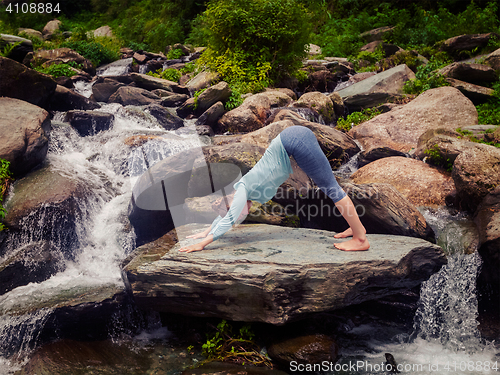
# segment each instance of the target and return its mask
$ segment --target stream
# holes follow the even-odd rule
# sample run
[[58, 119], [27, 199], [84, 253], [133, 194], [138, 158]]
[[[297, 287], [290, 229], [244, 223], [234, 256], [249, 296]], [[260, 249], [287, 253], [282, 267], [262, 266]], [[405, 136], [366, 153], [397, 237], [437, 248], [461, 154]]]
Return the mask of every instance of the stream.
[[[118, 104], [105, 104], [98, 110], [114, 114], [115, 118], [112, 128], [92, 136], [82, 137], [62, 120], [65, 114], [59, 113], [53, 118], [50, 144], [47, 161], [53, 168], [68, 178], [89, 182], [95, 187], [90, 198], [81, 200], [81, 216], [76, 224], [78, 243], [74, 258], [66, 260], [64, 269], [45, 281], [18, 287], [0, 296], [0, 375], [16, 373], [29, 359], [35, 349], [40, 330], [54, 312], [49, 302], [75, 290], [84, 290], [102, 286], [123, 288], [120, 264], [135, 247], [135, 234], [127, 223], [127, 213], [134, 183], [145, 170], [164, 158], [187, 149], [196, 149], [210, 142], [208, 138], [198, 136], [193, 122], [187, 121], [179, 131], [167, 131], [160, 127], [155, 119], [137, 107], [123, 107]], [[467, 244], [463, 243], [470, 230], [470, 221], [464, 216], [449, 213], [446, 209], [437, 210], [423, 209], [422, 212], [437, 234], [438, 242], [448, 254], [448, 264], [423, 284], [413, 328], [410, 332], [397, 326], [364, 325], [346, 328], [345, 335], [348, 344], [341, 348], [341, 359], [337, 363], [340, 367], [326, 372], [338, 374], [371, 374], [384, 373], [385, 353], [391, 353], [401, 367], [401, 373], [436, 374], [476, 374], [495, 373], [494, 365], [500, 366], [499, 350], [495, 345], [482, 339], [477, 328], [477, 301], [475, 291], [475, 278], [482, 262], [476, 253], [466, 254]], [[187, 358], [185, 351], [172, 346], [171, 333], [162, 326], [158, 317], [152, 316], [140, 335], [126, 335], [120, 328], [128, 317], [125, 311], [110, 330], [119, 332], [111, 341], [130, 352], [157, 358], [157, 374], [179, 374], [183, 369], [201, 359], [199, 353]], [[39, 240], [27, 226], [25, 234], [9, 239], [4, 259], [21, 247]], [[150, 139], [140, 147], [134, 148], [127, 146], [127, 140], [137, 135], [147, 135]], [[86, 96], [91, 92], [88, 84], [78, 83], [77, 88]], [[343, 175], [352, 173], [356, 167], [354, 161], [341, 171]], [[44, 217], [40, 222], [26, 225], [50, 225], [51, 217]], [[121, 369], [119, 373], [142, 373], [134, 370]]]

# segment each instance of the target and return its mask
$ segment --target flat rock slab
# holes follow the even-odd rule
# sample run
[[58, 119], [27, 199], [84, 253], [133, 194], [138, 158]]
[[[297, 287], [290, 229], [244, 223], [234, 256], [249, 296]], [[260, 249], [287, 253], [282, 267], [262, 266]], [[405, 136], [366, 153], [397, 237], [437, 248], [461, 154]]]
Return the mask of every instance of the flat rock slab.
[[289, 228], [267, 225], [240, 225], [200, 252], [182, 253], [177, 250], [188, 241], [177, 242], [176, 235], [183, 239], [189, 234], [202, 230], [205, 226], [190, 224], [173, 231], [156, 241], [139, 247], [128, 260], [124, 270], [131, 290], [138, 305], [155, 310], [196, 316], [217, 317], [240, 321], [254, 321], [280, 324], [306, 317], [310, 313], [332, 310], [397, 293], [417, 285], [439, 270], [447, 261], [440, 247], [419, 238], [388, 235], [368, 235], [372, 247], [367, 252], [344, 252], [336, 249], [332, 244], [343, 241], [332, 238], [335, 233], [327, 231], [299, 228]]

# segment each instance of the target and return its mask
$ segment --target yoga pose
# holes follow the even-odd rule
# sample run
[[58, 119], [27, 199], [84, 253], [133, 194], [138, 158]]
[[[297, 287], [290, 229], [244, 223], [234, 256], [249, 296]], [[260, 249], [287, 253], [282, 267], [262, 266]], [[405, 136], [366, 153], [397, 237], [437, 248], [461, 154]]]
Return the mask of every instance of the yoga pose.
[[367, 250], [370, 246], [366, 236], [366, 232], [351, 200], [338, 184], [327, 159], [322, 151], [314, 134], [310, 129], [302, 126], [291, 126], [282, 131], [271, 143], [263, 156], [253, 168], [234, 185], [236, 191], [229, 210], [224, 217], [218, 216], [206, 231], [187, 237], [191, 238], [205, 238], [200, 243], [182, 247], [179, 251], [188, 252], [203, 250], [205, 246], [216, 240], [231, 228], [239, 220], [247, 214], [253, 200], [262, 203], [269, 201], [276, 193], [279, 186], [293, 173], [289, 156], [293, 156], [298, 165], [335, 204], [350, 226], [347, 230], [334, 236], [336, 238], [344, 238], [352, 236], [353, 238], [345, 242], [334, 244], [336, 248], [346, 251], [354, 251]]

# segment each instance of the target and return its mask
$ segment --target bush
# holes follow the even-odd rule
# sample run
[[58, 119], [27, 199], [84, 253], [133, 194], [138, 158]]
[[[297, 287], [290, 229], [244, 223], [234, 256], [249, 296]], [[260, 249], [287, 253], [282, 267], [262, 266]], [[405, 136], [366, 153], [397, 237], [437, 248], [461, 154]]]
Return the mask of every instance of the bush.
[[[12, 174], [9, 169], [10, 163], [9, 161], [0, 158], [0, 220], [4, 218], [6, 213], [4, 208], [2, 204], [4, 197], [12, 181]], [[0, 222], [0, 231], [4, 230], [5, 226]]]
[[438, 73], [438, 69], [442, 68], [450, 63], [450, 61], [439, 61], [433, 58], [432, 57], [428, 64], [424, 65], [418, 67], [415, 74], [416, 78], [406, 82], [403, 89], [405, 93], [410, 94], [415, 94], [417, 95], [425, 91], [430, 89], [449, 85], [444, 76]]
[[73, 62], [68, 63], [53, 64], [45, 68], [39, 67], [35, 67], [34, 69], [42, 73], [50, 75], [56, 78], [63, 76], [70, 77], [78, 74], [73, 68], [81, 69], [81, 66]]
[[479, 124], [500, 125], [500, 82], [498, 82], [493, 85], [494, 92], [491, 99], [487, 102], [476, 106], [478, 113], [478, 120]]
[[177, 69], [169, 68], [162, 71], [160, 69], [153, 73], [154, 72], [148, 72], [147, 75], [164, 79], [175, 82], [178, 82], [181, 76], [181, 74]]
[[207, 49], [200, 58], [200, 63], [219, 73], [222, 79], [230, 83], [242, 81], [248, 84], [247, 88], [253, 91], [257, 91], [297, 70], [301, 65], [301, 61], [306, 55], [305, 47], [309, 40], [311, 28], [310, 21], [311, 17], [305, 7], [295, 0], [270, 1], [266, 0], [215, 0], [210, 2], [203, 16], [203, 24], [208, 35]]
[[[110, 46], [113, 44], [112, 40], [108, 40], [111, 38], [101, 38], [100, 42], [92, 40], [88, 41], [75, 41], [77, 42], [70, 41], [62, 43], [60, 47], [65, 47], [70, 48], [74, 50], [84, 57], [90, 60], [96, 67], [100, 65], [110, 63], [120, 58], [119, 50], [119, 46], [114, 47]], [[107, 44], [106, 47], [103, 43]]]
[[336, 128], [341, 131], [346, 132], [350, 130], [354, 126], [356, 126], [375, 117], [381, 113], [381, 111], [375, 108], [366, 108], [359, 112], [354, 112], [349, 115], [345, 118], [340, 118], [337, 122]]

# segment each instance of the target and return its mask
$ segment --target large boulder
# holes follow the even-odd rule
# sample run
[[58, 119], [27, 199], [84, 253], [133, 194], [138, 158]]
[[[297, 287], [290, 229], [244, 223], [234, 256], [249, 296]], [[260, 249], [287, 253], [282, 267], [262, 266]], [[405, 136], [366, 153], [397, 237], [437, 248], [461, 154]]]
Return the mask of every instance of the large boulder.
[[0, 34], [0, 50], [4, 50], [8, 45], [13, 46], [12, 50], [10, 52], [7, 57], [16, 61], [22, 63], [25, 57], [28, 53], [33, 52], [33, 44], [31, 40], [17, 36], [5, 34]]
[[189, 95], [189, 91], [186, 87], [182, 86], [175, 82], [160, 78], [151, 76], [146, 74], [135, 73], [131, 73], [131, 77], [132, 79], [138, 87], [148, 90], [162, 89], [165, 90], [180, 94], [185, 94]]
[[253, 95], [245, 99], [242, 105], [224, 114], [219, 120], [216, 128], [219, 133], [229, 132], [234, 133], [244, 133], [253, 131], [263, 127], [270, 114], [271, 101], [265, 93]]
[[430, 129], [444, 128], [453, 131], [458, 128], [477, 124], [478, 118], [476, 109], [472, 102], [468, 99], [457, 89], [450, 87], [442, 87], [426, 91], [411, 102], [403, 106], [382, 114], [353, 128], [349, 133], [354, 138], [360, 142], [366, 151], [374, 149], [387, 147], [397, 151], [407, 152], [416, 147], [420, 136]]
[[301, 96], [298, 101], [294, 103], [294, 106], [299, 107], [307, 107], [313, 109], [321, 115], [325, 123], [329, 124], [335, 121], [336, 119], [335, 113], [332, 100], [327, 96], [321, 93], [322, 92], [309, 92]]
[[466, 140], [461, 137], [460, 133], [444, 129], [431, 129], [422, 135], [419, 139], [414, 155], [421, 160], [428, 159], [432, 164], [444, 167], [452, 166], [458, 155], [468, 148], [475, 147], [476, 143]]
[[358, 184], [373, 183], [389, 183], [394, 186], [397, 190], [415, 206], [444, 206], [446, 197], [454, 191], [454, 184], [451, 176], [436, 169], [421, 161], [404, 157], [396, 156], [377, 160], [357, 170], [351, 177], [354, 182]]
[[117, 103], [121, 104], [125, 106], [130, 105], [140, 106], [141, 105], [148, 105], [156, 102], [160, 102], [161, 98], [147, 90], [142, 88], [129, 86], [122, 86], [117, 89], [115, 93], [110, 96], [108, 100], [109, 103]]
[[[394, 236], [368, 235], [371, 245], [370, 250], [365, 252], [343, 252], [335, 249], [333, 244], [342, 241], [333, 238], [334, 233], [325, 231], [263, 225], [243, 225], [233, 229], [203, 251], [189, 254], [178, 252], [180, 246], [189, 242], [184, 240], [187, 235], [200, 230], [201, 226], [191, 225], [179, 228], [156, 241], [136, 249], [124, 268], [128, 287], [139, 307], [173, 313], [188, 314], [194, 316], [215, 317], [241, 321], [251, 321], [280, 324], [306, 317], [309, 313], [328, 311], [397, 293], [418, 285], [440, 269], [446, 260], [441, 248], [421, 239]], [[177, 235], [182, 241], [177, 242]]]
[[404, 64], [402, 64], [363, 80], [348, 87], [338, 91], [344, 102], [351, 110], [356, 110], [362, 108], [373, 107], [393, 99], [400, 98], [403, 96], [403, 87], [406, 81], [411, 79], [415, 79], [415, 74]]
[[59, 20], [55, 19], [50, 21], [43, 27], [42, 34], [43, 34], [45, 39], [49, 39], [53, 36], [52, 35], [59, 31], [60, 27], [60, 25], [63, 23]]
[[69, 48], [57, 48], [59, 49], [47, 50], [42, 50], [38, 51], [33, 55], [33, 59], [37, 65], [49, 66], [55, 64], [68, 63], [73, 62], [77, 64], [81, 64], [84, 71], [92, 75], [96, 74], [95, 73], [95, 69], [92, 64], [89, 60], [85, 58], [75, 51]]
[[483, 34], [466, 34], [458, 36], [453, 37], [446, 40], [441, 44], [440, 49], [443, 51], [447, 52], [456, 57], [458, 57], [465, 51], [469, 51], [486, 46], [491, 38], [499, 38], [499, 35], [495, 33], [487, 33]]
[[94, 135], [102, 131], [109, 130], [114, 120], [114, 115], [109, 113], [94, 111], [87, 111], [74, 110], [66, 112], [65, 121], [69, 122], [74, 129], [76, 129], [80, 136], [85, 136]]
[[145, 106], [145, 112], [148, 113], [155, 118], [162, 127], [167, 130], [174, 130], [184, 126], [184, 120], [173, 113], [167, 108], [155, 103]]
[[476, 105], [484, 103], [490, 99], [494, 93], [493, 89], [482, 86], [477, 85], [463, 81], [452, 78], [446, 78], [447, 82], [453, 87], [458, 89], [468, 98]]
[[92, 97], [95, 101], [100, 102], [107, 102], [112, 95], [121, 87], [125, 85], [124, 84], [113, 79], [107, 78], [99, 78], [93, 86], [92, 84]]
[[207, 125], [211, 127], [216, 126], [217, 122], [222, 116], [225, 112], [225, 109], [223, 103], [219, 101], [206, 110], [198, 119], [196, 122], [196, 125]]
[[57, 85], [56, 89], [50, 100], [50, 109], [56, 111], [83, 110], [93, 110], [101, 107], [99, 104], [93, 100], [86, 97], [72, 90], [60, 85]]
[[299, 125], [304, 126], [312, 130], [318, 140], [319, 144], [333, 169], [336, 169], [346, 162], [360, 150], [352, 139], [344, 133], [325, 125], [309, 122], [297, 116], [291, 111], [289, 119], [271, 123], [263, 128], [250, 133], [246, 134], [241, 137], [241, 142], [252, 144], [265, 148], [267, 148], [273, 139], [281, 133], [285, 129], [290, 126]]
[[489, 83], [498, 81], [498, 76], [494, 69], [488, 66], [480, 64], [470, 63], [472, 64], [465, 63], [455, 62], [439, 70], [438, 73], [442, 74], [443, 76], [470, 83], [474, 84]]
[[10, 59], [0, 56], [0, 97], [4, 96], [19, 99], [44, 108], [47, 108], [50, 98], [55, 91], [57, 85], [55, 81], [49, 76], [28, 68], [22, 64]]
[[204, 71], [199, 73], [193, 78], [184, 85], [193, 93], [209, 86], [219, 80], [219, 74], [217, 73], [206, 71]]
[[46, 156], [48, 149], [48, 145], [50, 126], [50, 122], [49, 113], [41, 108], [29, 103], [16, 99], [4, 97], [0, 97], [0, 134], [2, 141], [0, 144], [0, 158], [8, 160], [11, 163], [10, 168], [15, 176], [20, 176], [26, 173], [34, 167], [42, 163]]
[[229, 98], [232, 92], [229, 86], [226, 82], [222, 81], [215, 85], [209, 87], [205, 90], [197, 97], [196, 102], [196, 113], [201, 114], [207, 110], [213, 105], [218, 102], [226, 102]]
[[474, 218], [479, 230], [479, 247], [478, 251], [483, 260], [482, 268], [478, 280], [478, 289], [483, 300], [493, 308], [493, 311], [498, 311], [498, 302], [500, 298], [500, 279], [498, 270], [500, 269], [500, 186], [493, 190], [483, 199], [476, 212]]
[[495, 71], [500, 71], [500, 49], [498, 49], [488, 55], [485, 60], [485, 63], [492, 67]]
[[457, 191], [460, 206], [465, 209], [474, 212], [485, 196], [500, 185], [500, 149], [495, 147], [483, 144], [476, 144], [475, 147], [471, 147], [464, 150], [455, 160], [453, 167], [452, 175]]

